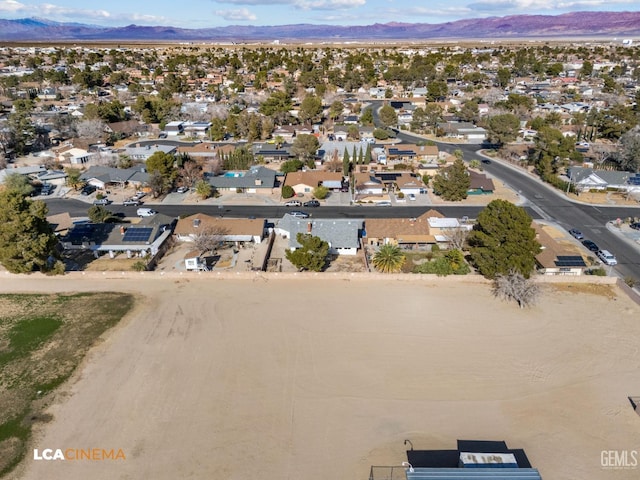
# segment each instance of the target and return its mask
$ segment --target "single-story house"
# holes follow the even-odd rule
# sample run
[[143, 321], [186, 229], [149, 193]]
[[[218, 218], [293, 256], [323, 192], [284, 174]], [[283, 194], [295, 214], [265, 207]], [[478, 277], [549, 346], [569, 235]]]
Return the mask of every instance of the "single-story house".
[[70, 147], [66, 149], [61, 149], [58, 153], [57, 160], [61, 163], [69, 163], [73, 165], [82, 165], [89, 162], [94, 155], [86, 150], [81, 148]]
[[470, 186], [467, 192], [470, 195], [488, 194], [492, 194], [495, 190], [495, 186], [492, 180], [485, 175], [472, 170], [468, 170], [470, 178]]
[[429, 222], [429, 218], [433, 217], [440, 218], [445, 218], [442, 214], [434, 210], [430, 210], [416, 218], [370, 218], [365, 220], [365, 241], [367, 245], [376, 246], [387, 244], [410, 246], [424, 246], [437, 243], [435, 236], [432, 234]]
[[26, 166], [22, 167], [7, 168], [0, 171], [0, 184], [4, 183], [4, 179], [5, 179], [7, 175], [16, 174], [27, 176], [31, 178], [36, 178], [37, 175], [46, 173], [47, 171], [44, 166]]
[[220, 175], [206, 175], [206, 179], [211, 185], [219, 191], [253, 193], [271, 194], [277, 186], [277, 171], [261, 166], [252, 166], [247, 172], [226, 172]]
[[60, 186], [65, 185], [67, 176], [68, 176], [66, 172], [57, 170], [49, 170], [47, 171], [36, 174], [33, 178], [38, 181], [44, 184], [48, 183], [53, 185]]
[[409, 195], [412, 194], [417, 195], [424, 191], [426, 187], [424, 183], [420, 177], [409, 173], [405, 173], [400, 176], [396, 178], [395, 183], [397, 189], [405, 195]]
[[293, 251], [301, 247], [296, 238], [298, 233], [309, 234], [320, 238], [329, 243], [329, 254], [340, 255], [356, 255], [359, 247], [364, 221], [361, 219], [299, 219], [286, 213], [276, 226], [275, 233], [289, 239], [289, 243], [288, 247]]
[[93, 166], [81, 174], [80, 179], [99, 189], [104, 189], [110, 185], [116, 185], [122, 187], [128, 184], [136, 186], [141, 186], [148, 183], [149, 179], [149, 174], [140, 167], [133, 167], [126, 169], [122, 169], [110, 167], [98, 166]]
[[363, 195], [382, 195], [385, 191], [385, 187], [382, 181], [378, 178], [371, 174], [367, 172], [357, 173], [353, 174], [355, 177], [355, 193]]
[[574, 250], [570, 250], [560, 244], [550, 235], [546, 232], [542, 226], [536, 222], [532, 222], [532, 227], [536, 232], [536, 239], [542, 247], [541, 252], [535, 257], [537, 265], [538, 272], [544, 275], [568, 275], [575, 276], [582, 275], [587, 266], [583, 257]]
[[108, 252], [113, 258], [119, 252], [126, 252], [128, 257], [152, 255], [156, 255], [162, 245], [172, 234], [172, 224], [174, 219], [164, 215], [158, 214], [151, 217], [146, 217], [136, 224], [98, 223], [99, 224], [89, 223], [76, 224], [69, 229], [66, 235], [60, 238], [61, 244], [65, 250], [92, 250], [96, 257], [102, 252]]
[[211, 216], [204, 214], [195, 214], [179, 219], [175, 227], [174, 232], [175, 237], [180, 241], [185, 242], [194, 242], [198, 235], [207, 234], [218, 235], [221, 242], [247, 242], [260, 243], [264, 237], [265, 233], [265, 219], [220, 218]]
[[335, 172], [329, 172], [321, 170], [309, 170], [307, 171], [299, 171], [288, 173], [285, 178], [284, 185], [291, 186], [296, 193], [309, 194], [313, 193], [313, 190], [319, 186], [324, 186], [332, 190], [342, 188], [343, 180], [343, 174]]
[[128, 145], [124, 150], [124, 154], [128, 156], [134, 160], [141, 160], [145, 161], [155, 153], [159, 151], [167, 154], [171, 154], [176, 152], [176, 146], [163, 144], [157, 144], [140, 146], [140, 144], [135, 144], [134, 146]]
[[601, 170], [595, 170], [591, 168], [577, 167], [570, 167], [567, 174], [570, 181], [578, 191], [603, 190], [610, 188], [625, 190], [629, 189], [631, 186], [628, 181], [635, 175], [631, 172]]

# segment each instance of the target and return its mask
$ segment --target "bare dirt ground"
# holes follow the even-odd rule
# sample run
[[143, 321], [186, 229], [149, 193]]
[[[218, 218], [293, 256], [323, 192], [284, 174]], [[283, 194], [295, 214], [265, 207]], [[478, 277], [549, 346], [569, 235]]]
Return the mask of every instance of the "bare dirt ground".
[[421, 281], [321, 280], [281, 280], [258, 277], [253, 281], [152, 278], [76, 280], [33, 277], [0, 282], [0, 291], [130, 290], [143, 296], [142, 304], [93, 350], [49, 410], [54, 419], [35, 435], [33, 448], [122, 448], [127, 460], [87, 461], [39, 461], [27, 459], [11, 478], [69, 480], [246, 478], [319, 480], [334, 479], [366, 480], [371, 465], [398, 465], [405, 459], [403, 441], [410, 438], [417, 449], [454, 448], [456, 438], [506, 440], [513, 448], [523, 448], [544, 478], [638, 479], [639, 469], [611, 470], [601, 468], [601, 450], [638, 449], [639, 419], [626, 397], [640, 394], [639, 307], [612, 287], [561, 289], [545, 286], [541, 304], [527, 311], [493, 299], [487, 285]]

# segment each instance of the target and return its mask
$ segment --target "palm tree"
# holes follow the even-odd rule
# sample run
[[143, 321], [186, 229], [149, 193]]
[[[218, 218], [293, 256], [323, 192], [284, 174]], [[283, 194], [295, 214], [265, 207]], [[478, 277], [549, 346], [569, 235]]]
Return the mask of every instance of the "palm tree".
[[372, 261], [375, 268], [379, 271], [385, 273], [395, 273], [401, 271], [403, 265], [405, 260], [405, 256], [397, 245], [387, 244], [381, 247], [375, 254]]

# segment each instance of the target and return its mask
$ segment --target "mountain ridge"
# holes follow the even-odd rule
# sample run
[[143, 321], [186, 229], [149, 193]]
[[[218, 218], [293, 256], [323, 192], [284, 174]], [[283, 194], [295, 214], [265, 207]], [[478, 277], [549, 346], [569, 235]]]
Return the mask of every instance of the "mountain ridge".
[[566, 37], [635, 36], [640, 34], [640, 12], [574, 12], [560, 15], [514, 15], [461, 20], [436, 24], [391, 22], [359, 26], [341, 26], [321, 24], [298, 24], [263, 26], [239, 25], [193, 29], [168, 26], [142, 26], [133, 24], [121, 27], [107, 27], [71, 22], [65, 23], [39, 18], [28, 18], [12, 20], [0, 19], [0, 41], [119, 41], [123, 40], [170, 41], [227, 41], [306, 40], [397, 40], [486, 38], [490, 39], [505, 38]]

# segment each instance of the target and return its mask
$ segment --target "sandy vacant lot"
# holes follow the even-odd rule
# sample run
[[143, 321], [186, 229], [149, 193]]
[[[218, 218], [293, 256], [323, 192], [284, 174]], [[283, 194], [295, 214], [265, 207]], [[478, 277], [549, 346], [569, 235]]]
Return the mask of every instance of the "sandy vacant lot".
[[25, 461], [13, 477], [24, 479], [226, 479], [367, 480], [371, 465], [398, 465], [405, 459], [403, 440], [409, 438], [418, 449], [455, 448], [456, 438], [506, 440], [513, 448], [524, 448], [545, 479], [637, 479], [640, 469], [610, 470], [601, 468], [601, 450], [639, 450], [640, 417], [632, 411], [626, 396], [640, 394], [639, 307], [622, 295], [575, 295], [547, 290], [539, 307], [523, 311], [492, 298], [486, 285], [353, 280], [275, 280], [235, 281], [163, 278], [143, 280], [63, 281], [56, 279], [1, 281], [0, 290], [134, 290], [143, 295], [142, 305], [92, 351], [82, 369], [50, 409], [55, 419], [35, 437], [33, 448], [122, 448], [127, 458], [123, 461]]

